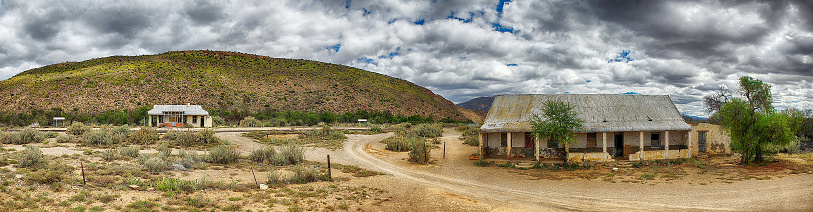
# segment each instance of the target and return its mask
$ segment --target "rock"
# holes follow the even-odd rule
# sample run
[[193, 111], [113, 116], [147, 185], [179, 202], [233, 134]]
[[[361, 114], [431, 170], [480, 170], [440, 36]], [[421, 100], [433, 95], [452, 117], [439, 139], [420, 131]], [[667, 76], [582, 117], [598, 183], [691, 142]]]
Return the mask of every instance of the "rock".
[[187, 168], [186, 168], [181, 164], [179, 164], [175, 163], [177, 164], [172, 164], [172, 168], [173, 170], [188, 171]]
[[259, 190], [267, 190], [269, 188], [268, 185], [264, 184], [260, 184], [259, 188], [261, 189]]
[[148, 188], [147, 191], [153, 191], [156, 189], [154, 188]]
[[17, 179], [21, 179], [24, 177], [20, 174], [16, 174], [15, 177]]
[[141, 186], [135, 185], [129, 185], [128, 187], [132, 190], [138, 190], [140, 187]]
[[616, 167], [615, 167], [611, 170], [613, 171], [617, 171], [620, 169]]

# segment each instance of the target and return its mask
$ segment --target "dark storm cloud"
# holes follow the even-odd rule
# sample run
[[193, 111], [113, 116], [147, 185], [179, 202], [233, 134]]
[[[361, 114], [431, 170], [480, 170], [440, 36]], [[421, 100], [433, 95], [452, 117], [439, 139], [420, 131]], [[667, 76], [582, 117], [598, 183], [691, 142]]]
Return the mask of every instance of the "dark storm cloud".
[[[635, 93], [671, 95], [681, 112], [693, 115], [703, 115], [701, 98], [723, 85], [735, 89], [738, 76], [746, 75], [756, 77], [774, 85], [775, 96], [782, 96], [781, 106], [813, 108], [810, 98], [813, 89], [813, 20], [813, 1], [626, 1], [514, 0], [502, 5], [499, 0], [403, 1], [354, 1], [338, 0], [316, 1], [210, 1], [200, 0], [135, 2], [119, 1], [83, 1], [0, 0], [0, 80], [28, 69], [66, 61], [79, 61], [106, 56], [152, 54], [175, 50], [204, 49], [235, 51], [285, 58], [302, 58], [348, 65], [404, 79], [429, 88], [457, 103], [474, 97], [513, 93]], [[614, 60], [624, 51], [624, 60]]]

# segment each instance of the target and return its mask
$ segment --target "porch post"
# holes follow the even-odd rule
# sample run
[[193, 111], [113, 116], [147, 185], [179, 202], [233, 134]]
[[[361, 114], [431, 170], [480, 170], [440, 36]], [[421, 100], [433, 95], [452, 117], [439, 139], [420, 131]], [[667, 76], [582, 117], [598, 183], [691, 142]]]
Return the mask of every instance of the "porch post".
[[693, 130], [689, 130], [688, 132], [687, 139], [688, 147], [688, 151], [687, 155], [690, 159], [692, 156], [692, 142], [691, 135], [693, 134]]
[[511, 156], [512, 140], [512, 134], [513, 133], [509, 132], [507, 134], [507, 141], [508, 139], [507, 146], [508, 144], [507, 149], [508, 158], [510, 161]]
[[669, 159], [669, 132], [668, 130], [664, 132], [665, 136], [665, 145], [666, 155], [666, 159]]
[[[608, 155], [607, 152], [607, 139], [606, 132], [602, 132], [602, 148], [604, 155], [601, 157], [604, 157]], [[606, 157], [605, 159], [607, 159]]]
[[538, 162], [539, 160], [539, 155], [540, 157], [539, 150], [540, 146], [539, 146], [540, 144], [539, 139], [534, 136], [534, 138], [533, 138], [535, 142], [534, 151], [535, 149], [535, 158]]
[[641, 131], [639, 133], [639, 159], [642, 160], [643, 160], [644, 152], [644, 133], [645, 132]]
[[485, 146], [483, 137], [484, 137], [483, 133], [479, 133], [479, 157], [482, 159], [484, 159], [483, 151], [484, 147]]
[[148, 115], [148, 126], [152, 127], [152, 121], [151, 123], [152, 119], [152, 116], [150, 115]]

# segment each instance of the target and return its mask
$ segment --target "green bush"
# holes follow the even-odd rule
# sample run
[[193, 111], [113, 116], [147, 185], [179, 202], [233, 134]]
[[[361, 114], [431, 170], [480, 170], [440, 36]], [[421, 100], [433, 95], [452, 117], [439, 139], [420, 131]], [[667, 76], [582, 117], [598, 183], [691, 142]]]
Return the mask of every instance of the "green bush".
[[329, 126], [328, 125], [324, 125], [321, 129], [315, 129], [311, 131], [305, 132], [305, 137], [309, 139], [326, 140], [340, 140], [345, 139], [347, 138], [342, 131], [335, 130], [333, 129]]
[[154, 174], [157, 174], [165, 170], [166, 166], [167, 166], [165, 161], [160, 157], [151, 157], [143, 162], [143, 164], [148, 170], [150, 172]]
[[101, 152], [101, 158], [106, 161], [112, 161], [116, 159], [118, 157], [117, 152], [116, 150], [111, 149], [107, 149]]
[[74, 168], [73, 166], [65, 165], [66, 164], [53, 163], [40, 168], [25, 175], [24, 179], [29, 182], [39, 183], [44, 184], [51, 184], [58, 183], [68, 178], [73, 174]]
[[256, 149], [249, 155], [249, 159], [255, 162], [262, 162], [266, 160], [270, 162], [272, 162], [276, 153], [274, 147], [270, 146], [266, 146], [266, 147], [258, 149]]
[[114, 144], [113, 137], [111, 131], [107, 129], [100, 129], [98, 130], [91, 130], [84, 133], [82, 137], [84, 144], [90, 146], [108, 146]]
[[255, 118], [251, 116], [247, 116], [242, 120], [240, 121], [239, 126], [242, 127], [262, 127], [263, 125], [261, 121], [256, 119]]
[[139, 148], [135, 147], [120, 147], [119, 146], [118, 151], [120, 155], [132, 158], [138, 158], [140, 154], [139, 153]]
[[20, 167], [31, 167], [46, 163], [45, 157], [43, 155], [38, 146], [28, 145], [25, 150], [22, 151], [20, 155], [19, 162]]
[[426, 139], [420, 137], [414, 136], [410, 136], [396, 135], [385, 139], [382, 142], [386, 144], [386, 149], [388, 150], [401, 152], [408, 151], [412, 150], [413, 144], [418, 143], [424, 143]]
[[190, 147], [199, 144], [219, 144], [223, 141], [214, 136], [215, 131], [207, 128], [208, 129], [202, 129], [197, 132], [191, 131], [173, 131], [168, 133], [164, 135], [164, 139], [171, 140], [175, 141], [178, 145], [186, 147]]
[[13, 144], [18, 144], [18, 145], [22, 144], [37, 143], [42, 143], [47, 135], [41, 131], [30, 128], [26, 128], [21, 131], [17, 133], [16, 132], [16, 137], [17, 138], [13, 139]]
[[14, 143], [17, 136], [16, 133], [10, 132], [4, 132], [0, 131], [0, 143], [5, 144], [10, 144]]
[[[298, 164], [302, 162], [304, 162], [304, 149], [301, 149], [298, 145], [294, 144], [291, 143], [280, 147], [279, 151], [277, 154], [281, 155], [281, 159], [286, 163], [294, 164]], [[281, 161], [275, 161], [278, 162], [283, 162]], [[275, 156], [275, 160], [277, 159]]]
[[158, 151], [157, 156], [163, 159], [163, 160], [167, 160], [171, 154], [171, 148], [170, 148], [164, 143], [163, 143], [157, 147], [156, 150]]
[[207, 144], [219, 144], [223, 142], [218, 138], [214, 136], [215, 132], [215, 130], [207, 128], [200, 130], [196, 133], [197, 138], [197, 142]]
[[272, 169], [266, 176], [267, 179], [266, 182], [267, 185], [278, 185], [284, 183], [281, 173], [277, 172], [276, 170]]
[[71, 134], [77, 136], [82, 135], [91, 130], [93, 129], [89, 126], [87, 126], [80, 122], [73, 122], [73, 124], [66, 129], [66, 132], [67, 134]]
[[428, 156], [430, 156], [431, 147], [430, 147], [423, 142], [415, 142], [412, 146], [412, 150], [408, 153], [409, 157], [409, 161], [416, 163], [425, 164], [428, 162]]
[[152, 127], [142, 126], [139, 130], [134, 133], [133, 132], [129, 138], [128, 138], [130, 143], [142, 145], [149, 145], [155, 143], [159, 138], [159, 136], [155, 128]]
[[413, 127], [408, 130], [408, 133], [413, 133], [421, 137], [432, 138], [438, 137], [442, 136], [442, 128], [441, 124], [420, 124], [418, 125]]
[[217, 116], [212, 116], [212, 121], [215, 126], [224, 126], [226, 124], [225, 119], [221, 118], [223, 117]]
[[68, 143], [73, 142], [77, 139], [76, 138], [74, 135], [70, 134], [63, 134], [65, 135], [60, 135], [56, 137], [56, 142], [59, 143]]
[[209, 151], [208, 155], [206, 157], [206, 161], [211, 163], [226, 164], [236, 162], [240, 155], [234, 147], [230, 145], [221, 145], [216, 147]]
[[123, 135], [128, 136], [132, 133], [129, 126], [129, 125], [124, 124], [126, 125], [122, 125], [113, 129], [113, 134], [116, 135]]
[[303, 184], [305, 183], [312, 182], [316, 182], [319, 178], [318, 174], [319, 174], [318, 168], [314, 166], [310, 166], [306, 168], [301, 165], [297, 165], [293, 167], [293, 173], [289, 179], [288, 180], [289, 183]]
[[196, 144], [197, 142], [197, 137], [194, 132], [190, 131], [185, 131], [181, 132], [173, 132], [171, 136], [169, 137], [174, 138], [175, 143], [177, 144], [184, 147], [190, 147]]

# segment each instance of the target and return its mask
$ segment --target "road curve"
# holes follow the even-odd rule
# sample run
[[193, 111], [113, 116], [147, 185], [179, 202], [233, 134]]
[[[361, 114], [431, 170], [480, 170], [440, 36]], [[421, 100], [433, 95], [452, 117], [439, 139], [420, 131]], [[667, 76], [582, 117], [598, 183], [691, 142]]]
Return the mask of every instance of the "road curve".
[[407, 169], [387, 162], [369, 154], [365, 150], [366, 145], [378, 142], [374, 140], [360, 141], [350, 139], [344, 149], [348, 156], [376, 170], [424, 184], [446, 189], [457, 194], [503, 203], [507, 207], [513, 208], [541, 210], [626, 210], [658, 210], [662, 211], [709, 210], [728, 210], [711, 207], [706, 207], [671, 205], [641, 201], [598, 198], [580, 195], [560, 193], [553, 191], [537, 191], [521, 190], [492, 185], [486, 182], [480, 182], [449, 176], [443, 176], [431, 173]]

